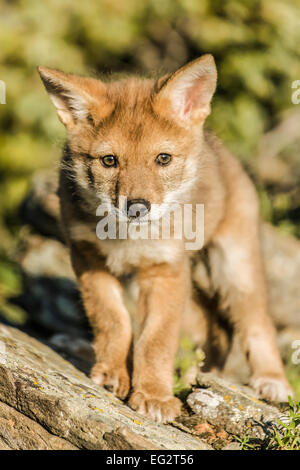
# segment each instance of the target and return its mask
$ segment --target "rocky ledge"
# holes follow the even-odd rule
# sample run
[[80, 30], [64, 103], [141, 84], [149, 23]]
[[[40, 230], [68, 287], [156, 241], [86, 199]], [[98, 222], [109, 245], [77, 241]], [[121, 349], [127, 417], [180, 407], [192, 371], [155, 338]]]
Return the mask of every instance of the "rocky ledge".
[[126, 405], [106, 390], [97, 386], [83, 373], [47, 346], [17, 329], [2, 324], [0, 333], [0, 449], [149, 449], [153, 450], [164, 449], [202, 450], [216, 448], [238, 448], [233, 436], [243, 436], [249, 429], [252, 435], [263, 439], [275, 420], [283, 414], [278, 409], [257, 399], [249, 389], [217, 378], [211, 374], [200, 374], [194, 389], [187, 397], [183, 414], [178, 420], [168, 425], [157, 424], [134, 412]]

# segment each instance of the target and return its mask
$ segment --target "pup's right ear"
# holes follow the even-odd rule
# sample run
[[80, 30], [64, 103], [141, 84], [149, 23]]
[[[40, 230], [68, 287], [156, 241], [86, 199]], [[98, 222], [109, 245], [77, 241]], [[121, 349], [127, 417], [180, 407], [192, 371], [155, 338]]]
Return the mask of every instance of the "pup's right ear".
[[154, 106], [157, 111], [179, 121], [183, 125], [189, 127], [193, 124], [198, 124], [203, 122], [210, 112], [210, 103], [216, 87], [217, 74], [216, 67], [213, 56], [207, 54], [189, 63], [175, 72], [175, 73], [168, 77], [163, 77], [161, 82], [158, 82], [158, 90], [157, 94], [154, 98]]
[[99, 116], [99, 109], [103, 108], [105, 100], [105, 84], [99, 80], [68, 74], [55, 70], [40, 66], [38, 71], [49, 95], [56, 109], [61, 122], [70, 130], [79, 121], [83, 121], [91, 118], [96, 121]]

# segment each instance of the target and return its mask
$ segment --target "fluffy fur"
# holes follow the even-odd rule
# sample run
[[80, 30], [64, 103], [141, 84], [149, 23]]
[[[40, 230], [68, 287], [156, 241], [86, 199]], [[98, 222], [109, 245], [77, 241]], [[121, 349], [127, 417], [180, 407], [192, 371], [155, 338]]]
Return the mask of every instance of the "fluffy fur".
[[[90, 376], [97, 384], [111, 387], [121, 399], [128, 397], [131, 408], [164, 423], [173, 420], [180, 412], [180, 401], [172, 395], [173, 362], [183, 313], [187, 315], [193, 328], [199, 324], [199, 340], [206, 348], [212, 319], [201, 306], [191, 281], [191, 265], [197, 253], [185, 249], [185, 240], [119, 240], [99, 240], [96, 235], [96, 209], [100, 202], [107, 205], [109, 211], [121, 210], [118, 203], [122, 198], [147, 200], [157, 208], [148, 214], [148, 221], [163, 217], [165, 208], [172, 204], [204, 204], [204, 246], [214, 287], [220, 296], [220, 307], [240, 338], [252, 371], [251, 383], [261, 396], [274, 400], [286, 400], [291, 390], [286, 380], [276, 344], [274, 329], [267, 312], [267, 296], [259, 236], [258, 204], [254, 187], [238, 161], [229, 154], [218, 140], [203, 130], [204, 121], [210, 111], [210, 104], [216, 85], [216, 68], [212, 56], [207, 55], [188, 64], [173, 74], [156, 81], [135, 77], [107, 83], [94, 79], [79, 77], [43, 67], [38, 68], [42, 79], [68, 134], [61, 167], [60, 184], [61, 217], [86, 311], [94, 330], [96, 361]], [[121, 277], [125, 274], [136, 274], [139, 288], [137, 313], [139, 329], [133, 350], [133, 362], [130, 366], [133, 337], [130, 318], [123, 301]], [[216, 362], [221, 365], [229, 347], [216, 326], [219, 346]], [[115, 167], [105, 168], [100, 159], [106, 155], [115, 155], [119, 161]], [[162, 153], [172, 155], [172, 161], [166, 166], [157, 165], [156, 156]], [[128, 219], [126, 224], [136, 223]]]

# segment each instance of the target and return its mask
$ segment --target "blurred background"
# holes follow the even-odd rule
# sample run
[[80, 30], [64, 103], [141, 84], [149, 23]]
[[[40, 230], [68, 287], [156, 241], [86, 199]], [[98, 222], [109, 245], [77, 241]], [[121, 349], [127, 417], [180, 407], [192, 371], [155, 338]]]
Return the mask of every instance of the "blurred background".
[[[300, 105], [291, 104], [292, 82], [300, 79], [300, 0], [142, 0], [99, 0], [83, 2], [71, 0], [51, 0], [47, 2], [36, 0], [0, 0], [0, 79], [6, 83], [6, 104], [0, 104], [0, 313], [3, 321], [18, 325], [36, 325], [45, 339], [56, 333], [56, 346], [62, 339], [64, 325], [72, 321], [78, 326], [83, 321], [71, 274], [55, 220], [56, 201], [48, 197], [55, 185], [47, 175], [57, 167], [65, 134], [36, 71], [36, 65], [44, 65], [69, 72], [93, 76], [121, 71], [150, 75], [172, 71], [188, 61], [208, 52], [214, 55], [219, 73], [218, 87], [208, 124], [240, 159], [256, 184], [260, 199], [263, 218], [294, 238], [290, 243], [291, 258], [299, 259], [300, 213], [300, 167], [299, 163], [300, 123]], [[299, 386], [299, 369], [290, 365], [295, 387]], [[298, 289], [296, 285], [288, 301], [294, 304]], [[277, 317], [288, 315], [284, 306]], [[57, 315], [54, 326], [49, 311]], [[74, 314], [74, 295], [78, 312]], [[291, 267], [295, 282], [296, 268]], [[299, 312], [294, 324], [299, 324]]]

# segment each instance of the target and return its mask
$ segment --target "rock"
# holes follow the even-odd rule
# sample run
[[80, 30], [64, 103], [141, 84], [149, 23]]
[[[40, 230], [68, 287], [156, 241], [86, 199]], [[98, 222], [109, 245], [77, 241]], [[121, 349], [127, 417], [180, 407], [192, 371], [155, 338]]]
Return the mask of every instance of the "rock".
[[49, 433], [46, 429], [36, 422], [13, 408], [4, 403], [0, 403], [0, 450], [7, 450], [11, 449], [16, 450], [75, 450], [79, 449], [66, 440]]
[[0, 449], [67, 449], [158, 450], [239, 449], [240, 445], [233, 441], [236, 436], [243, 437], [247, 435], [262, 443], [276, 423], [277, 418], [285, 420], [286, 412], [259, 400], [250, 389], [208, 373], [198, 373], [196, 388], [188, 396], [186, 400], [188, 408], [184, 409], [182, 415], [169, 425], [159, 425], [133, 411], [126, 405], [105, 389], [96, 385], [80, 371], [44, 344], [16, 329], [8, 326], [0, 325]]
[[262, 401], [257, 398], [252, 390], [241, 385], [234, 384], [228, 380], [219, 378], [210, 373], [200, 373], [197, 378], [197, 387], [187, 398], [187, 402], [189, 406], [194, 413], [192, 416], [181, 418], [182, 422], [191, 429], [195, 430], [200, 423], [207, 422], [216, 428], [221, 429], [232, 435], [236, 435], [242, 437], [246, 434], [254, 438], [265, 439], [272, 430], [272, 427], [276, 425], [276, 419], [281, 419], [285, 414], [276, 407]]
[[232, 450], [230, 451], [235, 450], [233, 451], [237, 450], [241, 450], [241, 447], [239, 443], [237, 442], [231, 442], [229, 443], [222, 448], [222, 450]]
[[[0, 444], [4, 448], [39, 448], [45, 436], [44, 448], [115, 449], [158, 449], [177, 450], [207, 449], [212, 448], [198, 437], [189, 435], [170, 425], [159, 425], [137, 414], [106, 390], [96, 385], [82, 373], [52, 350], [35, 339], [16, 329], [0, 325], [0, 345], [2, 345], [0, 359], [0, 407], [4, 410], [2, 419], [3, 427], [0, 425]], [[27, 441], [24, 435], [25, 426], [28, 426]], [[10, 429], [16, 421], [15, 431]], [[52, 436], [48, 443], [48, 434]]]

